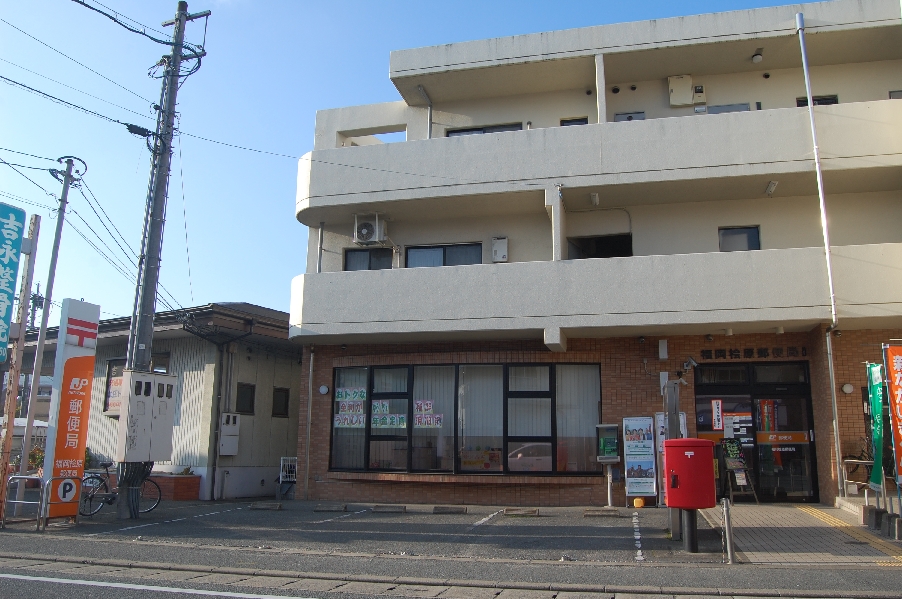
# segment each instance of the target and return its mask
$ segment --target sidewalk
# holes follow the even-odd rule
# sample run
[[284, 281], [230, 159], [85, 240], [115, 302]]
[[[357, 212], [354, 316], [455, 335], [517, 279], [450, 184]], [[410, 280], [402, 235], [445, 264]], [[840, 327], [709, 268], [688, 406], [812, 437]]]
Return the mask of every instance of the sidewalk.
[[[856, 516], [844, 510], [820, 505], [780, 504], [755, 505], [737, 504], [732, 507], [731, 516], [737, 553], [742, 562], [752, 564], [858, 565], [902, 567], [902, 545], [876, 535], [865, 527], [859, 525]], [[703, 515], [712, 527], [721, 528], [722, 511], [719, 507], [703, 511]]]

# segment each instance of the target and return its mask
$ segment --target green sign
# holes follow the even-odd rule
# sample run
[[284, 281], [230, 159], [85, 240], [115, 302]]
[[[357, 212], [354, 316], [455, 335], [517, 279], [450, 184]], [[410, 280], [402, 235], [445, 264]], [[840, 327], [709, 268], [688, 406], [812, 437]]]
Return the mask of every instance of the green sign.
[[873, 458], [874, 462], [869, 481], [869, 486], [876, 491], [881, 492], [884, 480], [883, 465], [883, 388], [882, 365], [867, 363], [868, 375], [868, 386], [872, 424]]
[[5, 362], [7, 358], [7, 347], [9, 340], [9, 329], [13, 314], [13, 304], [15, 297], [15, 290], [21, 252], [22, 239], [24, 235], [25, 219], [26, 215], [24, 210], [6, 204], [0, 203], [0, 362]]

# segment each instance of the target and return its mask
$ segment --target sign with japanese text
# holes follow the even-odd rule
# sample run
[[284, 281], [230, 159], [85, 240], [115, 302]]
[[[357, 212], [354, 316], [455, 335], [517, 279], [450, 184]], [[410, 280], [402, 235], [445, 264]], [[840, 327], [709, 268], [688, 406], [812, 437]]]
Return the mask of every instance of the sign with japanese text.
[[118, 415], [120, 411], [123, 398], [125, 397], [125, 390], [123, 387], [123, 374], [126, 363], [126, 359], [115, 359], [107, 361], [107, 384], [104, 402], [104, 411], [107, 416]]
[[334, 416], [334, 428], [364, 428], [366, 423], [365, 415], [359, 414], [340, 413]]
[[883, 488], [884, 478], [882, 457], [883, 453], [883, 386], [882, 365], [867, 363], [868, 379], [868, 389], [872, 420], [873, 465], [869, 480], [869, 486], [876, 491], [881, 492]]
[[335, 398], [337, 401], [346, 400], [361, 401], [366, 399], [366, 389], [361, 387], [359, 388], [337, 388], [335, 391]]
[[902, 346], [884, 346], [885, 352], [885, 362], [887, 369], [887, 381], [889, 396], [890, 419], [892, 431], [892, 441], [894, 450], [895, 472], [897, 483], [902, 483], [902, 433]]
[[94, 374], [96, 343], [100, 311], [99, 306], [66, 298], [63, 303], [56, 356], [44, 466], [44, 480], [61, 477], [51, 483], [49, 517], [64, 517], [77, 515], [81, 479], [84, 473], [84, 462], [87, 446], [88, 423]]
[[347, 414], [362, 415], [364, 412], [364, 401], [339, 401], [339, 414]]
[[624, 464], [627, 496], [654, 496], [656, 492], [656, 463], [654, 433], [654, 419], [650, 417], [623, 418], [624, 456]]
[[407, 416], [403, 414], [385, 414], [377, 415], [373, 414], [371, 422], [371, 428], [407, 428]]
[[0, 362], [5, 362], [7, 358], [7, 348], [9, 340], [9, 330], [13, 312], [13, 303], [15, 296], [16, 279], [18, 271], [26, 214], [24, 210], [6, 204], [0, 203]]
[[720, 398], [711, 400], [712, 410], [712, 430], [723, 430], [724, 426], [723, 417], [723, 402]]
[[433, 414], [414, 414], [414, 428], [435, 428], [439, 429], [443, 427], [443, 414]]

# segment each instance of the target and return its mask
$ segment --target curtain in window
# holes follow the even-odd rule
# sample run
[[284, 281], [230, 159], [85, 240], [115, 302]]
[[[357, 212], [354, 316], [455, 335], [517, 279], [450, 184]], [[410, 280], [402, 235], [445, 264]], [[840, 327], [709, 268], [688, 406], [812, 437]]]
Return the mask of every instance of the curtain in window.
[[462, 471], [502, 471], [503, 423], [503, 366], [470, 366], [459, 367], [458, 408], [458, 427], [460, 450], [460, 465]]
[[557, 365], [556, 370], [556, 400], [558, 447], [557, 470], [582, 472], [602, 470], [596, 460], [596, 432], [595, 425], [599, 423], [600, 373], [598, 365]]
[[413, 400], [412, 469], [429, 471], [440, 470], [449, 471], [453, 470], [454, 426], [454, 388], [455, 368], [451, 366], [422, 366], [414, 368]]
[[363, 469], [365, 464], [364, 451], [365, 447], [366, 401], [368, 378], [367, 368], [342, 368], [336, 370], [335, 396], [333, 412], [332, 457], [332, 468], [343, 469]]
[[443, 266], [444, 260], [444, 255], [443, 248], [439, 247], [437, 248], [412, 248], [407, 251], [407, 267], [411, 268], [418, 267], [430, 267]]

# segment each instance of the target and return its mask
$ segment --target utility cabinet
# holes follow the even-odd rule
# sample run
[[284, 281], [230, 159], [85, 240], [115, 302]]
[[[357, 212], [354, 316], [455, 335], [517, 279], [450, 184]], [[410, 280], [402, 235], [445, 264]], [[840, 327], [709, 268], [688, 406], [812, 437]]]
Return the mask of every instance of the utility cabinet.
[[670, 106], [688, 106], [694, 104], [694, 90], [692, 84], [692, 79], [691, 75], [668, 76], [669, 94]]
[[240, 422], [240, 415], [236, 413], [221, 413], [219, 444], [219, 456], [233, 456], [238, 454], [238, 449]]
[[133, 371], [124, 371], [121, 387], [128, 397], [123, 401], [118, 422], [119, 429], [115, 458], [117, 462], [169, 461], [172, 455], [172, 439], [176, 401], [177, 376], [173, 375]]

